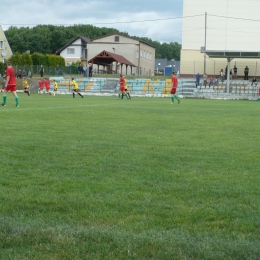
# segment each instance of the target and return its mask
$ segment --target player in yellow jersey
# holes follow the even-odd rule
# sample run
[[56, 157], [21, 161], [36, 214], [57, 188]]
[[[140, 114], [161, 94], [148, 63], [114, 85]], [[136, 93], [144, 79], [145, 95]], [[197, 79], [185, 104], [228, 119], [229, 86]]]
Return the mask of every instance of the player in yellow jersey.
[[78, 87], [78, 83], [73, 79], [75, 78], [71, 78], [72, 80], [71, 84], [73, 87], [72, 92], [73, 90], [73, 98], [75, 98], [75, 93], [79, 95], [83, 98], [83, 96], [79, 91]]
[[123, 76], [124, 80], [124, 88], [125, 94], [129, 100], [130, 98], [131, 100], [130, 91], [126, 83], [127, 81], [125, 77], [126, 76]]
[[30, 95], [29, 86], [28, 82], [24, 76], [23, 78], [23, 82], [22, 85], [23, 83], [24, 93], [27, 93], [29, 97]]
[[58, 89], [58, 85], [56, 81], [55, 80], [54, 78], [53, 82], [54, 80], [54, 86], [53, 95], [54, 97]]

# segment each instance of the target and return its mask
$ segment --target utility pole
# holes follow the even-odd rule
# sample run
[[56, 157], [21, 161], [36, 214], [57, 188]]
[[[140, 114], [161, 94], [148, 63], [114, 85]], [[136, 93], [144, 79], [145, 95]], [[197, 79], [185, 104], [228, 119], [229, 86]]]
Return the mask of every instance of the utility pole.
[[204, 45], [204, 75], [206, 72], [206, 45], [207, 31], [207, 12], [205, 12], [205, 30]]

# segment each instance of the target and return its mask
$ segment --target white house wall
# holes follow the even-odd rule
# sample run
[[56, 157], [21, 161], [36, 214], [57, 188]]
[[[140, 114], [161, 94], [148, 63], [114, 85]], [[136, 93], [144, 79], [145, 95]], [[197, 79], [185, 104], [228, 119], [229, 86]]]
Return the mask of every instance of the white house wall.
[[[131, 38], [122, 36], [123, 35], [118, 35], [114, 34], [114, 35], [105, 36], [101, 38], [95, 40], [94, 38], [93, 42], [111, 43], [120, 43], [125, 44], [123, 43], [130, 44], [138, 44], [139, 42], [140, 41]], [[118, 36], [119, 38], [119, 42], [116, 42], [115, 40], [115, 36]]]
[[3, 62], [4, 62], [9, 59], [12, 55], [13, 54], [11, 49], [4, 32], [1, 25], [0, 26], [0, 43], [1, 41], [0, 48], [0, 61]]
[[[68, 47], [61, 51], [60, 56], [62, 56], [68, 63], [69, 61], [74, 62], [80, 60], [82, 56], [81, 41], [81, 39], [77, 39], [76, 41], [71, 44], [73, 45], [68, 46]], [[75, 54], [68, 54], [68, 48], [73, 48], [75, 52], [73, 53]]]
[[[259, 0], [217, 0], [183, 0], [183, 19], [182, 42], [181, 61], [185, 61], [185, 63], [181, 62], [181, 74], [187, 74], [192, 70], [191, 68], [187, 69], [187, 65], [192, 65], [187, 63], [186, 64], [188, 58], [190, 63], [196, 61], [203, 61], [204, 56], [200, 51], [201, 47], [204, 47], [206, 38], [206, 50], [247, 51], [259, 51], [260, 47], [260, 33], [259, 35], [260, 21], [259, 16], [260, 4]], [[205, 12], [207, 12], [206, 33], [206, 37], [205, 34]], [[219, 67], [225, 67], [226, 61], [217, 59], [216, 62], [224, 62], [223, 66]], [[254, 62], [251, 60], [243, 60], [245, 65], [249, 62]]]

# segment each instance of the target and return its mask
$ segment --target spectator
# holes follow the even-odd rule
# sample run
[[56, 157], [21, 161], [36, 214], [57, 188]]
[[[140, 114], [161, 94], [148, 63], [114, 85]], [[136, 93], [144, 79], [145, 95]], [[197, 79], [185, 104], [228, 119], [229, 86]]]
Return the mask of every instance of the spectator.
[[196, 89], [199, 85], [200, 87], [200, 76], [199, 72], [196, 76]]
[[83, 68], [81, 64], [78, 66], [78, 73], [79, 75], [82, 74], [83, 70]]
[[203, 86], [207, 87], [205, 86], [207, 86], [208, 78], [207, 74], [205, 73], [203, 76]]
[[234, 78], [237, 78], [237, 68], [235, 64], [233, 70], [234, 74]]
[[17, 73], [17, 78], [20, 78], [21, 80], [22, 76], [22, 71], [19, 69]]
[[31, 78], [32, 78], [32, 74], [30, 70], [28, 72], [28, 77]]
[[89, 67], [89, 77], [92, 77], [92, 74], [93, 66], [90, 62]]
[[60, 74], [60, 68], [58, 64], [56, 67], [56, 75], [59, 76]]
[[22, 71], [22, 76], [23, 78], [27, 76], [27, 74], [25, 70]]
[[209, 81], [209, 86], [210, 88], [213, 84], [213, 76], [210, 76]]
[[255, 76], [252, 80], [251, 86], [256, 87], [257, 85], [257, 81]]
[[244, 80], [248, 80], [249, 70], [248, 66], [246, 66], [244, 70]]
[[86, 77], [87, 73], [87, 68], [86, 64], [84, 64], [83, 69], [84, 77]]
[[218, 86], [218, 78], [216, 76], [213, 81], [213, 85], [216, 86]]
[[230, 80], [234, 79], [233, 78], [233, 72], [231, 68], [230, 73]]
[[227, 74], [228, 66], [226, 66], [225, 70], [225, 74], [224, 75], [226, 81], [227, 78]]
[[44, 70], [43, 65], [41, 65], [40, 70], [40, 75], [42, 79], [44, 75]]
[[223, 84], [224, 81], [224, 72], [222, 68], [220, 71], [220, 79]]

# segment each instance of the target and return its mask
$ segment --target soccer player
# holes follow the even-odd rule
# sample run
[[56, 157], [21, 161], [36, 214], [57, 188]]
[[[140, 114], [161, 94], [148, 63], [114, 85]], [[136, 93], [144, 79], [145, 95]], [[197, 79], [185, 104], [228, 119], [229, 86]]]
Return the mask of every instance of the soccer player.
[[46, 91], [44, 93], [46, 94], [44, 95], [49, 94], [50, 88], [50, 81], [46, 78], [45, 78], [43, 83], [45, 87]]
[[73, 94], [73, 98], [75, 98], [75, 93], [79, 95], [83, 98], [83, 96], [79, 91], [78, 87], [78, 83], [73, 79], [75, 78], [71, 78], [72, 80], [71, 84], [73, 85], [73, 90], [72, 88]]
[[258, 99], [255, 101], [260, 101], [260, 86], [258, 89]]
[[40, 94], [42, 94], [44, 90], [44, 83], [43, 79], [39, 79], [38, 83], [39, 87], [38, 92]]
[[173, 104], [174, 103], [174, 99], [175, 97], [178, 101], [178, 105], [180, 102], [180, 100], [176, 94], [176, 92], [178, 85], [178, 79], [176, 75], [175, 76], [175, 72], [172, 72], [172, 77], [171, 81], [172, 79], [172, 83], [171, 96], [172, 94], [171, 99]]
[[125, 77], [126, 76], [123, 76], [124, 80], [124, 91], [128, 99], [131, 99], [130, 92], [126, 83], [127, 81]]
[[124, 86], [125, 84], [125, 80], [123, 76], [122, 75], [121, 73], [120, 75], [119, 84], [120, 84], [118, 96], [118, 99], [123, 99], [124, 93], [125, 95], [125, 90]]
[[1, 106], [6, 106], [7, 96], [7, 92], [10, 91], [12, 92], [15, 99], [15, 106], [18, 107], [19, 107], [19, 100], [18, 96], [16, 92], [16, 74], [14, 69], [10, 61], [7, 62], [6, 77], [6, 83], [5, 88], [3, 91], [3, 104], [2, 102]]
[[29, 86], [28, 82], [24, 76], [23, 81], [24, 94], [25, 93], [27, 93], [29, 97], [30, 95]]
[[6, 83], [6, 79], [4, 77], [3, 79], [1, 92], [3, 92], [5, 88]]
[[55, 80], [54, 78], [53, 82], [54, 80], [54, 85], [53, 96], [55, 96], [58, 89], [58, 85], [56, 81]]

